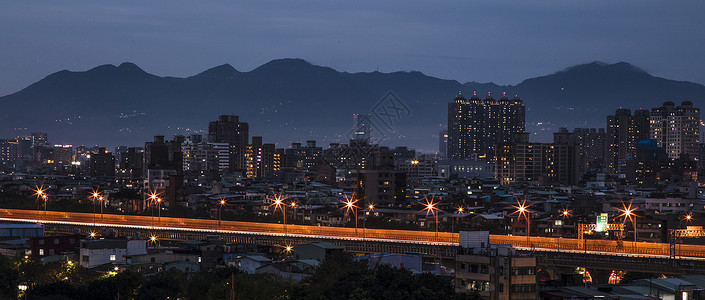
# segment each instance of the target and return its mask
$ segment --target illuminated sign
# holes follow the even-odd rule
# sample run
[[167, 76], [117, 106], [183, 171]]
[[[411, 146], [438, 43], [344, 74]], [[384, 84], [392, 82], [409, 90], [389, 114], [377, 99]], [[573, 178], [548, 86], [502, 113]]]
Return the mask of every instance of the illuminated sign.
[[605, 232], [608, 226], [608, 217], [607, 213], [601, 213], [601, 214], [597, 216], [595, 230], [593, 231], [599, 232]]

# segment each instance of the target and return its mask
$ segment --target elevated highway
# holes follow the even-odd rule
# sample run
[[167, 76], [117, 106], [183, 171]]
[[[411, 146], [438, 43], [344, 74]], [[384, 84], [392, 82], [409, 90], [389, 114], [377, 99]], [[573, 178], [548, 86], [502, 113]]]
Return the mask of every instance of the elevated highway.
[[[265, 223], [181, 218], [107, 214], [5, 209], [0, 209], [0, 222], [28, 222], [44, 224], [47, 232], [64, 233], [80, 232], [85, 234], [107, 230], [119, 236], [130, 236], [148, 239], [153, 234], [159, 239], [178, 240], [198, 240], [216, 236], [228, 242], [278, 246], [298, 244], [317, 241], [326, 241], [346, 247], [348, 251], [364, 253], [377, 252], [405, 253], [410, 252], [422, 253], [429, 256], [447, 259], [454, 258], [458, 245], [458, 234], [445, 232], [375, 229], [289, 225]], [[624, 242], [623, 247], [618, 247], [617, 242], [610, 240], [585, 240], [585, 246], [581, 247], [580, 240], [572, 238], [558, 238], [491, 235], [490, 242], [494, 244], [510, 244], [522, 251], [535, 251], [541, 263], [559, 266], [591, 265], [604, 268], [629, 267], [643, 271], [650, 268], [655, 272], [690, 270], [705, 272], [705, 246], [695, 245], [680, 245], [676, 248], [678, 260], [670, 259], [668, 243]]]

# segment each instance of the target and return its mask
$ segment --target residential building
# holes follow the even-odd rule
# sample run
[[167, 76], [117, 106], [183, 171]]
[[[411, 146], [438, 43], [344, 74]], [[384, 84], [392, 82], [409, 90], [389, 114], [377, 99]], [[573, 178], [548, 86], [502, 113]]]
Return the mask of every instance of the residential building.
[[652, 109], [650, 114], [651, 138], [656, 140], [659, 147], [664, 147], [670, 159], [677, 159], [685, 155], [691, 160], [697, 159], [699, 152], [698, 146], [699, 140], [700, 110], [694, 107], [692, 101], [683, 101], [680, 106], [675, 106], [674, 102], [663, 102], [663, 106]]
[[536, 299], [537, 289], [536, 264], [536, 258], [528, 254], [520, 254], [510, 245], [489, 244], [489, 232], [472, 232], [460, 231], [460, 247], [456, 259], [455, 288], [457, 292], [477, 291], [483, 299]]
[[497, 101], [489, 94], [483, 101], [475, 94], [468, 100], [462, 94], [458, 94], [454, 100], [448, 104], [448, 135], [447, 152], [448, 158], [455, 159], [464, 159], [471, 158], [494, 161], [495, 150], [498, 143], [506, 143], [512, 141], [515, 135], [525, 132], [525, 105], [517, 96], [510, 100], [505, 95]]

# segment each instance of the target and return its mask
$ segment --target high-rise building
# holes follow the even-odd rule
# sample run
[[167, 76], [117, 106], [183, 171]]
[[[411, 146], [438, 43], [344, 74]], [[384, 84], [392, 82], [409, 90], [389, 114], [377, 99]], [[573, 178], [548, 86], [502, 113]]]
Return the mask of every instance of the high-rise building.
[[406, 172], [402, 170], [396, 170], [394, 162], [394, 152], [388, 149], [377, 149], [371, 153], [369, 165], [364, 169], [356, 169], [350, 170], [351, 179], [356, 191], [356, 197], [363, 198], [365, 202], [371, 203], [401, 204], [406, 202]]
[[142, 178], [144, 173], [144, 149], [135, 147], [131, 147], [121, 154], [119, 166], [116, 176], [119, 182], [133, 186], [138, 186], [139, 182]]
[[554, 134], [554, 144], [564, 144], [568, 143], [576, 145], [578, 148], [578, 167], [581, 173], [586, 170], [601, 171], [605, 168], [606, 134], [604, 128], [575, 128], [573, 132], [569, 132], [566, 128], [560, 128], [558, 132]]
[[693, 107], [693, 103], [689, 101], [683, 101], [680, 106], [676, 107], [674, 103], [669, 101], [662, 104], [663, 106], [652, 109], [650, 114], [651, 138], [656, 140], [659, 147], [664, 147], [670, 159], [678, 159], [685, 155], [692, 160], [696, 160], [698, 155], [699, 131], [700, 113], [699, 108]]
[[90, 165], [90, 174], [92, 178], [101, 177], [110, 178], [115, 177], [115, 157], [103, 147], [100, 147], [97, 151], [92, 154], [91, 153], [89, 167]]
[[249, 140], [249, 125], [245, 122], [240, 122], [238, 116], [230, 115], [220, 115], [217, 121], [209, 122], [209, 135], [214, 136], [215, 140], [212, 142], [221, 143], [228, 143], [230, 147], [230, 171], [241, 170], [246, 170], [245, 153]]
[[439, 132], [439, 155], [442, 159], [447, 157], [448, 139], [448, 129], [444, 129]]
[[312, 140], [306, 141], [306, 145], [304, 148], [301, 143], [294, 143], [288, 148], [284, 150], [284, 156], [282, 159], [282, 166], [298, 171], [306, 173], [314, 172], [319, 163], [322, 158], [323, 148], [316, 146], [316, 141]]
[[454, 100], [448, 104], [448, 132], [447, 157], [454, 159], [474, 158], [493, 161], [497, 143], [506, 143], [512, 141], [516, 134], [522, 134], [525, 130], [525, 105], [517, 96], [510, 100], [505, 95], [498, 101], [488, 95], [483, 101], [475, 94], [468, 100], [462, 94], [458, 94]]
[[614, 115], [607, 116], [606, 143], [606, 168], [609, 173], [620, 173], [624, 172], [627, 160], [634, 158], [636, 151], [636, 146], [638, 142], [645, 139], [649, 139], [649, 112], [646, 110], [636, 110], [632, 116], [630, 109], [618, 109]]
[[358, 140], [362, 140], [366, 142], [370, 141], [371, 126], [370, 115], [368, 114], [353, 114], [353, 139]]
[[498, 144], [495, 166], [495, 174], [501, 184], [524, 183], [539, 185], [553, 184], [568, 185], [576, 185], [581, 175], [578, 163], [579, 149], [578, 145], [568, 139], [562, 139], [560, 133], [554, 143], [529, 143], [528, 132], [518, 136], [514, 142]]
[[246, 168], [246, 173], [247, 177], [256, 178], [262, 178], [276, 176], [276, 173], [281, 170], [281, 153], [275, 150], [275, 144], [263, 144], [263, 140], [261, 136], [252, 136], [252, 144], [248, 145], [245, 152]]
[[189, 173], [192, 177], [197, 176], [209, 180], [216, 180], [220, 173], [228, 171], [229, 167], [229, 144], [225, 143], [221, 143], [209, 142], [208, 139], [203, 139], [201, 135], [190, 135], [182, 144], [183, 166], [183, 170]]

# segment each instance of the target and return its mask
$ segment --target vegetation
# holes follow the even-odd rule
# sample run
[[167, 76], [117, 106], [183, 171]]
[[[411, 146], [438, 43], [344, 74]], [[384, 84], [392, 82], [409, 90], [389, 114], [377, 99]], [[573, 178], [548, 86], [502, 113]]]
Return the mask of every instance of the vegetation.
[[349, 254], [338, 254], [330, 257], [317, 268], [312, 276], [300, 283], [270, 274], [245, 274], [234, 268], [220, 268], [213, 271], [186, 275], [177, 269], [170, 269], [147, 278], [142, 274], [130, 271], [100, 273], [89, 270], [69, 262], [44, 263], [28, 258], [13, 260], [0, 256], [0, 299], [18, 299], [18, 284], [28, 284], [28, 288], [22, 299], [34, 300], [39, 299], [200, 299], [208, 300], [228, 299], [233, 290], [237, 299], [405, 299], [478, 299], [477, 295], [456, 294], [449, 278], [432, 275], [428, 273], [414, 274], [409, 271], [384, 265], [371, 269], [363, 262], [356, 262]]

